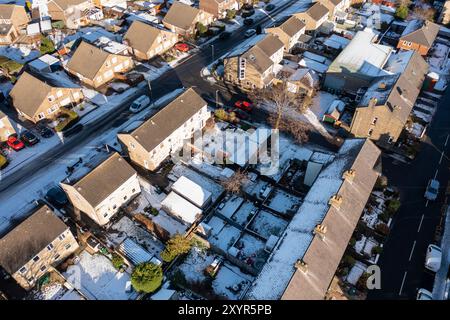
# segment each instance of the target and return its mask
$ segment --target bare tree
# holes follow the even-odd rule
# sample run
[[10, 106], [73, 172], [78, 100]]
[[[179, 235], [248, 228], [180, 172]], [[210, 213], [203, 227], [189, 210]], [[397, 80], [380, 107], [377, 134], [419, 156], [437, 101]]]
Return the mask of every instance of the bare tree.
[[421, 6], [416, 6], [414, 9], [413, 13], [416, 18], [419, 19], [423, 20], [434, 21], [434, 19], [436, 11], [435, 9], [430, 7], [426, 8]]
[[267, 87], [260, 90], [256, 90], [251, 93], [250, 96], [251, 99], [258, 104], [269, 104], [274, 105], [276, 118], [273, 124], [274, 129], [279, 129], [282, 117], [285, 112], [289, 109], [296, 109], [300, 112], [303, 113], [306, 109], [303, 103], [304, 96], [291, 92], [288, 87], [288, 83], [285, 79], [281, 79], [281, 81], [271, 87]]
[[[279, 120], [279, 125], [278, 129], [286, 132], [292, 135], [297, 142], [301, 144], [305, 143], [309, 141], [309, 135], [311, 130], [311, 126], [302, 121], [293, 119], [286, 116], [282, 116]], [[276, 121], [278, 120], [275, 114], [271, 114], [268, 118], [268, 122], [273, 126]]]
[[247, 176], [242, 171], [238, 170], [231, 177], [226, 180], [222, 182], [222, 184], [226, 191], [231, 193], [234, 194], [238, 194], [242, 191], [242, 186], [248, 181]]

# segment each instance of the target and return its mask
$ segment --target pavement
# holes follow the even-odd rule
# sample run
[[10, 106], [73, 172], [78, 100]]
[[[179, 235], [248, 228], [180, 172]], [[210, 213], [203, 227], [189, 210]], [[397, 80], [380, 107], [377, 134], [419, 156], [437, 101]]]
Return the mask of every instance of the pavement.
[[[447, 201], [445, 192], [450, 176], [449, 172], [450, 124], [450, 89], [447, 89], [441, 100], [440, 104], [423, 142], [422, 147], [416, 159], [409, 164], [384, 156], [382, 160], [383, 172], [389, 179], [389, 184], [397, 187], [400, 191], [401, 207], [394, 217], [391, 231], [385, 245], [378, 264], [381, 270], [381, 289], [369, 291], [368, 299], [416, 299], [417, 289], [424, 288], [432, 292], [434, 274], [424, 268], [426, 250], [429, 244], [439, 244], [439, 234], [436, 234], [436, 228], [442, 222], [443, 206]], [[441, 187], [437, 201], [433, 202], [424, 199], [424, 192], [430, 178], [435, 178], [440, 181]]]
[[432, 293], [435, 300], [444, 300], [448, 299], [450, 292], [450, 281], [448, 278], [449, 274], [450, 256], [450, 207], [447, 207], [446, 213], [445, 226], [441, 241], [442, 257], [440, 269], [438, 270], [436, 274]]

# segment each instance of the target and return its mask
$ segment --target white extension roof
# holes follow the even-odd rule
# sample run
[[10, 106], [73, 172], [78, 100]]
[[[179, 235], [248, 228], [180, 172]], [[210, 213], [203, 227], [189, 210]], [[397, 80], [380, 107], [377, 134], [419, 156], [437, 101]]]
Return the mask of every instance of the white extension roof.
[[192, 224], [198, 217], [202, 215], [203, 211], [176, 193], [171, 191], [168, 196], [161, 202], [162, 207], [166, 210], [171, 214], [176, 216], [180, 218], [187, 223]]
[[211, 196], [211, 192], [184, 176], [181, 176], [172, 186], [172, 190], [183, 197], [191, 202], [195, 205], [201, 208], [210, 200]]

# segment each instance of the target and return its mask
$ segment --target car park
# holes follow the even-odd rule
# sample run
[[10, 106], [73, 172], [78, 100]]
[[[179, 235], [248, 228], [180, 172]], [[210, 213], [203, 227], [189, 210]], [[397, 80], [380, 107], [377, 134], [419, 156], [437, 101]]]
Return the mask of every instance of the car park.
[[132, 113], [137, 113], [141, 111], [147, 107], [150, 103], [150, 99], [148, 96], [144, 95], [140, 96], [140, 97], [133, 101], [129, 109]]
[[25, 131], [21, 134], [20, 138], [24, 143], [27, 146], [32, 146], [36, 144], [40, 141], [38, 137], [32, 132], [28, 130], [26, 131]]
[[436, 179], [431, 179], [428, 184], [425, 192], [424, 196], [427, 200], [434, 201], [437, 199], [438, 194], [440, 185], [439, 181], [435, 180]]
[[12, 135], [8, 137], [7, 144], [9, 147], [16, 151], [18, 151], [24, 148], [25, 148], [25, 146], [23, 142], [15, 135]]

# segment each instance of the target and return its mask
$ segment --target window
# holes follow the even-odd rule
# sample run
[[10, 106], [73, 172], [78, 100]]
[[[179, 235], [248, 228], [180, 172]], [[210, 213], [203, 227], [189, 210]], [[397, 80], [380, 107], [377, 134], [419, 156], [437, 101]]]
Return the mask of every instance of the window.
[[132, 190], [133, 194], [136, 190], [134, 187]]
[[106, 218], [108, 215], [108, 213], [104, 213], [104, 215], [102, 215]]
[[56, 98], [52, 95], [49, 95], [48, 97], [48, 101], [53, 102], [55, 99]]
[[56, 94], [56, 95], [58, 98], [63, 96], [63, 94], [62, 90], [58, 90]]
[[45, 118], [45, 114], [42, 112], [38, 114], [38, 119], [41, 119]]
[[117, 207], [117, 205], [113, 205], [112, 209], [113, 208], [114, 211]]
[[372, 127], [370, 130], [369, 128], [368, 135], [369, 136], [371, 136], [373, 132], [373, 131]]
[[79, 98], [79, 92], [74, 92], [73, 96], [75, 100], [78, 100]]
[[115, 64], [117, 61], [117, 57], [113, 57], [112, 59], [112, 63]]
[[32, 275], [31, 277], [30, 277], [26, 280], [30, 283], [33, 283], [35, 279]]
[[57, 105], [53, 105], [52, 107], [47, 110], [48, 114], [51, 114], [57, 111], [58, 110], [58, 106]]
[[123, 197], [124, 201], [126, 201], [128, 197], [126, 196]]
[[27, 269], [25, 266], [20, 269], [19, 270], [20, 273], [23, 274], [27, 271]]
[[66, 244], [65, 247], [66, 250], [70, 248], [71, 248], [71, 244]]
[[57, 238], [62, 241], [64, 238], [65, 240], [65, 235], [63, 234], [62, 234]]
[[131, 142], [130, 143], [130, 147], [133, 149], [135, 149], [135, 145]]
[[59, 259], [60, 255], [61, 254], [56, 254], [54, 258], [54, 260], [55, 260]]
[[372, 121], [372, 125], [375, 125], [377, 122], [378, 118], [376, 117], [374, 117]]
[[53, 244], [49, 244], [47, 247], [47, 248], [50, 252], [54, 247]]
[[44, 272], [47, 268], [47, 266], [42, 266], [40, 269], [41, 272]]
[[40, 260], [40, 258], [37, 254], [32, 260], [34, 261], [32, 262], [36, 262]]
[[394, 140], [394, 137], [390, 136], [389, 137], [387, 142], [390, 144], [392, 144]]

